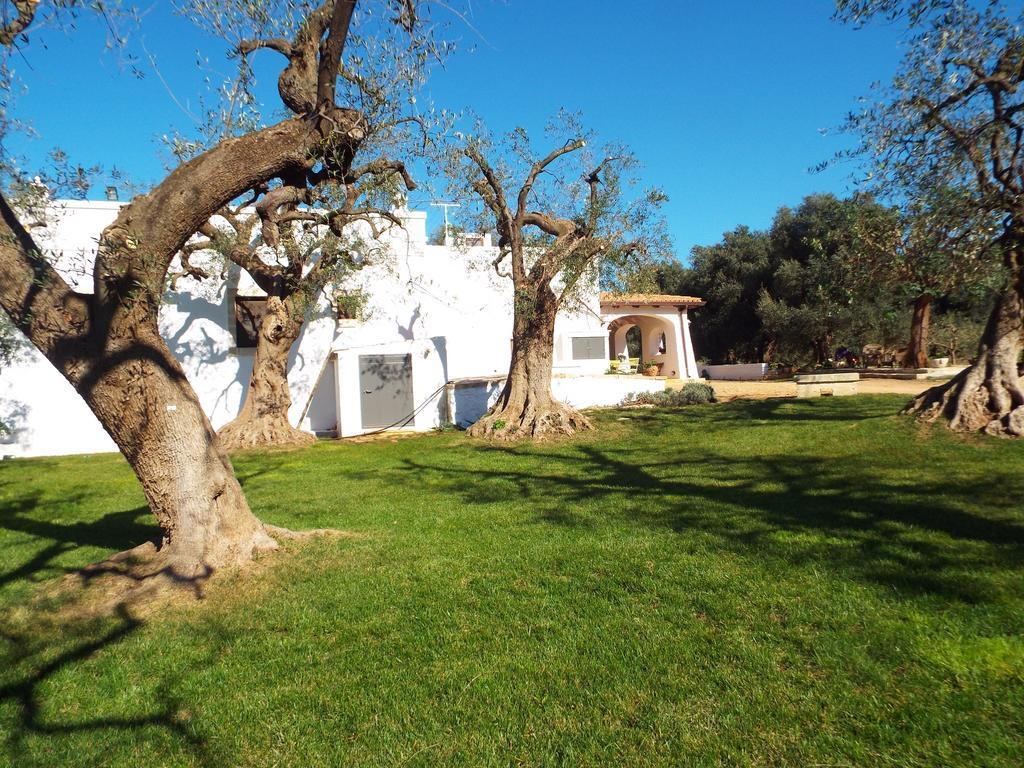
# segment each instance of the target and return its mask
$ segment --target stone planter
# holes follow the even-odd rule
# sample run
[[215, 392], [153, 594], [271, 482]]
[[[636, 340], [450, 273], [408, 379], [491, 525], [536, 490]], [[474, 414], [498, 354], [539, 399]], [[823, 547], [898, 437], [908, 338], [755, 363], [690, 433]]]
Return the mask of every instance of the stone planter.
[[927, 362], [929, 367], [936, 368], [943, 368], [948, 367], [949, 363], [949, 357], [942, 357], [940, 358], [929, 358]]

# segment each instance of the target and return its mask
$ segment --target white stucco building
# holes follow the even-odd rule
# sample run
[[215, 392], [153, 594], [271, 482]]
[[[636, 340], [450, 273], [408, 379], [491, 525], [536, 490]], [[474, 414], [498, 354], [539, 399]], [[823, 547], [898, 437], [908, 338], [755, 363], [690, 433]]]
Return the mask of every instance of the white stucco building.
[[[322, 298], [290, 355], [291, 419], [296, 426], [322, 435], [351, 436], [386, 428], [427, 431], [449, 421], [464, 426], [476, 420], [499, 393], [511, 357], [512, 285], [490, 266], [496, 252], [486, 236], [472, 247], [427, 245], [426, 213], [403, 211], [404, 230], [392, 229], [372, 264], [352, 273], [335, 293], [351, 299]], [[631, 392], [663, 389], [665, 378], [696, 378], [698, 373], [688, 329], [687, 309], [701, 301], [685, 297], [599, 294], [596, 289], [558, 315], [555, 332], [554, 395], [579, 408], [615, 404]], [[225, 281], [180, 279], [161, 313], [161, 333], [180, 361], [215, 429], [230, 421], [240, 409], [251, 371], [253, 351], [237, 308], [259, 299], [260, 292], [245, 273], [232, 266]], [[0, 418], [11, 431], [0, 439], [1, 454], [20, 456], [112, 451], [116, 448], [78, 395], [35, 349], [27, 345], [13, 364], [0, 372]], [[46, 229], [33, 232], [61, 272], [78, 290], [91, 291], [91, 270], [98, 234], [115, 216], [121, 203], [102, 201], [58, 201]], [[662, 363], [663, 378], [608, 375], [609, 361], [625, 348], [625, 334], [634, 324], [642, 330], [644, 357]]]

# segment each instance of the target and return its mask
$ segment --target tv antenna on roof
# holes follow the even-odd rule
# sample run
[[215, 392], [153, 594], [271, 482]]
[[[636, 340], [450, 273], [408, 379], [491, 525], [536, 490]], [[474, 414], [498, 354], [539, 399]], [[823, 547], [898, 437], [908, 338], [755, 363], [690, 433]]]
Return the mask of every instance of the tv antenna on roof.
[[448, 202], [432, 202], [429, 204], [433, 207], [441, 207], [444, 211], [444, 245], [451, 245], [450, 241], [448, 214], [448, 209], [460, 207], [460, 204]]

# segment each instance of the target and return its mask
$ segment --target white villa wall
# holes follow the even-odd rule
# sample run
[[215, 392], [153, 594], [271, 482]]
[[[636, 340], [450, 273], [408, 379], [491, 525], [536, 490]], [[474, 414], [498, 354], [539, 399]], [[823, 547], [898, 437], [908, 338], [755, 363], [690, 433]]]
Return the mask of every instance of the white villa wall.
[[[554, 370], [556, 374], [588, 375], [603, 374], [608, 371], [610, 360], [608, 349], [608, 332], [601, 317], [600, 310], [599, 293], [595, 288], [588, 292], [584, 297], [574, 302], [556, 317], [554, 337]], [[574, 337], [601, 337], [604, 353], [600, 359], [591, 359], [579, 360], [573, 359], [572, 341]]]
[[32, 347], [19, 354], [18, 359], [0, 373], [0, 419], [11, 431], [0, 437], [0, 456], [65, 455], [117, 451], [116, 446], [99, 424], [83, 400], [49, 362]]
[[[362, 433], [358, 363], [360, 354], [413, 354], [413, 398], [418, 412], [408, 429], [425, 430], [441, 424], [447, 412], [444, 383], [458, 379], [505, 376], [510, 361], [512, 322], [512, 281], [497, 275], [491, 264], [497, 252], [486, 243], [469, 249], [426, 244], [426, 213], [401, 211], [406, 229], [392, 231], [371, 263], [349, 275], [342, 290], [363, 290], [368, 302], [359, 321], [337, 321], [329, 299], [323, 296], [288, 359], [292, 423], [308, 430], [352, 435]], [[233, 309], [236, 295], [261, 295], [246, 273], [232, 266], [225, 281], [181, 278], [160, 313], [161, 332], [184, 369], [215, 429], [225, 425], [239, 411], [251, 372], [254, 351], [235, 347]], [[0, 407], [14, 431], [0, 442], [0, 454], [43, 455], [112, 451], [115, 447], [81, 399], [41, 355], [28, 346], [17, 363], [0, 372]], [[625, 396], [624, 385], [603, 383], [609, 359], [572, 360], [573, 336], [603, 337], [606, 352], [608, 330], [601, 318], [597, 287], [584, 299], [559, 314], [555, 329], [555, 393], [578, 407], [619, 402]], [[47, 227], [33, 232], [39, 243], [54, 255], [58, 271], [79, 290], [89, 291], [98, 235], [115, 217], [121, 203], [101, 201], [59, 201]], [[500, 390], [500, 384], [483, 388], [481, 397], [464, 390], [454, 420], [460, 423], [477, 418]], [[584, 375], [575, 382], [563, 374]]]
[[443, 423], [445, 414], [446, 353], [444, 337], [436, 337], [432, 339], [393, 342], [345, 349], [337, 352], [335, 358], [335, 375], [339, 384], [337, 391], [338, 434], [343, 437], [353, 436], [376, 430], [363, 428], [360, 396], [359, 357], [363, 355], [384, 355], [411, 354], [413, 367], [413, 398], [415, 415], [409, 423], [393, 427], [408, 431], [423, 431], [438, 427]]
[[620, 375], [559, 377], [553, 379], [552, 390], [555, 397], [578, 409], [600, 406], [616, 405], [624, 401], [629, 395], [644, 392], [656, 392], [665, 390], [665, 379], [648, 377], [637, 375]]

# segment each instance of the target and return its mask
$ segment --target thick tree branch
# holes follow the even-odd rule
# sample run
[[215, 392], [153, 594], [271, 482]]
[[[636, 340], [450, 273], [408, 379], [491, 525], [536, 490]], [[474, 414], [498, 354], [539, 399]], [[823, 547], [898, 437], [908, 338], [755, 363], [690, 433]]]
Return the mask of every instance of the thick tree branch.
[[320, 55], [316, 89], [318, 110], [325, 113], [335, 106], [336, 82], [340, 68], [341, 57], [347, 38], [356, 0], [334, 0], [330, 21], [327, 30], [327, 38]]
[[570, 220], [556, 218], [536, 211], [522, 213], [519, 219], [523, 226], [533, 226], [548, 234], [557, 238], [566, 237], [576, 232], [578, 228], [576, 223]]
[[15, 324], [44, 355], [66, 373], [68, 340], [86, 338], [90, 328], [89, 309], [85, 298], [75, 293], [49, 263], [30, 235], [20, 223], [4, 197], [0, 194], [0, 304]]
[[289, 58], [294, 54], [294, 48], [292, 42], [283, 38], [272, 38], [268, 39], [246, 40], [239, 43], [236, 49], [239, 54], [246, 55], [260, 49], [268, 49], [276, 51]]
[[586, 143], [583, 139], [568, 140], [563, 146], [550, 152], [546, 157], [536, 162], [532, 165], [527, 177], [519, 192], [517, 202], [517, 217], [521, 217], [527, 212], [528, 198], [539, 174], [547, 168], [552, 162], [565, 155], [585, 147]]
[[285, 277], [284, 270], [279, 266], [266, 264], [258, 255], [255, 248], [246, 243], [237, 243], [227, 251], [228, 258], [234, 263], [246, 271], [263, 291], [269, 295], [273, 295], [277, 292]]
[[507, 204], [502, 187], [493, 169], [483, 155], [475, 146], [469, 145], [463, 149], [463, 154], [474, 163], [482, 175], [482, 180], [474, 184], [474, 188], [496, 216], [499, 231], [508, 236], [513, 237], [513, 216]]
[[255, 206], [255, 210], [261, 222], [261, 232], [264, 243], [273, 248], [277, 248], [280, 244], [280, 236], [278, 212], [282, 207], [289, 206], [293, 207], [304, 203], [309, 203], [311, 198], [311, 190], [303, 187], [285, 185], [269, 191], [263, 197]]
[[400, 175], [407, 190], [412, 191], [417, 189], [417, 184], [411, 176], [403, 162], [384, 158], [379, 158], [351, 171], [345, 178], [346, 183], [353, 183], [368, 175], [372, 175], [376, 177], [386, 177], [393, 174]]
[[15, 17], [11, 19], [4, 19], [4, 23], [0, 27], [0, 46], [11, 46], [17, 38], [32, 22], [39, 5], [39, 0], [12, 0], [10, 4], [15, 11]]

